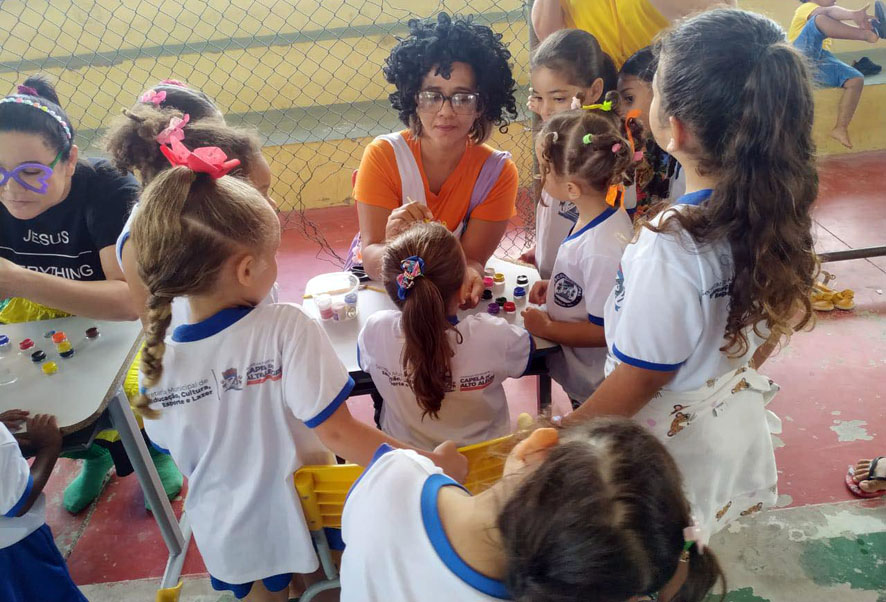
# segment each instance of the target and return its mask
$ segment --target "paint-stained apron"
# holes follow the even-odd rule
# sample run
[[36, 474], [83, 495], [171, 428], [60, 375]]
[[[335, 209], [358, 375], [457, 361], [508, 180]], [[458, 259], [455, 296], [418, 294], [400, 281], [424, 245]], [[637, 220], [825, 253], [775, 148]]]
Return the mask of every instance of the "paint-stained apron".
[[752, 368], [745, 366], [708, 381], [702, 388], [688, 392], [661, 391], [633, 418], [649, 429], [664, 443], [681, 470], [688, 499], [699, 522], [714, 533], [739, 516], [747, 516], [775, 504], [777, 497], [777, 477], [772, 436], [781, 432], [781, 420], [765, 407], [779, 390], [778, 385]]

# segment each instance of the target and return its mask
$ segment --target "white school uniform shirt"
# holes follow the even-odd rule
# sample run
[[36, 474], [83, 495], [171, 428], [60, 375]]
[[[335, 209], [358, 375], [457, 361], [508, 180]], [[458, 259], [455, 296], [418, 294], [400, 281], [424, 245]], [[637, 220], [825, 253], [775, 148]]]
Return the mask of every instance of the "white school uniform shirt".
[[320, 326], [294, 304], [273, 304], [250, 308], [226, 309], [199, 323], [178, 326], [167, 339], [163, 373], [158, 385], [147, 390], [153, 408], [161, 411], [160, 419], [145, 421], [145, 428], [154, 445], [170, 454], [190, 484], [185, 506], [199, 550], [211, 575], [223, 581], [238, 584], [289, 572], [310, 573], [319, 565], [291, 477], [301, 465], [329, 463], [335, 461], [312, 431], [330, 417], [346, 399], [354, 385]]
[[45, 522], [45, 498], [42, 493], [29, 510], [21, 517], [16, 517], [32, 492], [33, 482], [29, 465], [23, 456], [17, 442], [6, 426], [0, 421], [0, 549], [14, 545], [41, 527]]
[[[188, 323], [190, 316], [190, 308], [186, 297], [177, 297], [173, 299], [171, 310], [172, 315], [169, 328], [173, 329], [179, 325]], [[115, 253], [120, 269], [124, 272], [122, 256], [123, 249], [131, 234], [131, 229], [133, 221], [139, 207], [137, 202], [133, 207], [122, 230], [117, 239], [115, 246]], [[276, 303], [278, 300], [278, 284], [275, 282], [272, 288], [260, 304]]]
[[[637, 241], [625, 248], [614, 289], [607, 302], [605, 314], [605, 333], [608, 346], [607, 375], [621, 362], [646, 369], [676, 372], [674, 379], [664, 386], [665, 391], [694, 391], [708, 381], [747, 364], [752, 348], [745, 357], [730, 358], [719, 349], [723, 346], [730, 299], [730, 289], [734, 275], [734, 264], [730, 247], [725, 241], [700, 246], [684, 231], [657, 233], [643, 228]], [[705, 201], [711, 194], [711, 190], [701, 190], [678, 198], [673, 208], [652, 219], [657, 226], [670, 211], [681, 211]]]
[[445, 395], [437, 419], [427, 415], [422, 418], [422, 411], [405, 377], [402, 362], [405, 339], [401, 325], [401, 312], [397, 310], [383, 310], [370, 315], [358, 338], [358, 361], [360, 368], [369, 374], [384, 400], [381, 417], [382, 430], [397, 439], [423, 449], [431, 450], [446, 440], [452, 440], [461, 445], [473, 444], [506, 435], [510, 432], [510, 422], [506, 396], [502, 384], [506, 378], [522, 376], [527, 369], [533, 345], [532, 338], [525, 329], [509, 324], [506, 320], [485, 314], [471, 315], [460, 322], [451, 318], [463, 340], [458, 345], [455, 331], [448, 331], [449, 342], [455, 354], [450, 361], [452, 376], [451, 390]]
[[503, 583], [479, 573], [464, 562], [455, 551], [445, 534], [437, 508], [437, 497], [441, 488], [449, 486], [460, 487], [429, 460], [410, 450], [395, 450], [384, 444], [349, 493], [342, 515], [342, 534], [346, 545], [341, 565], [341, 602], [478, 602], [511, 599]]
[[[590, 322], [600, 326], [604, 326], [604, 307], [613, 287], [621, 255], [632, 234], [631, 220], [624, 210], [609, 208], [579, 230], [570, 234], [561, 244], [547, 290], [546, 307], [551, 320], [565, 322]], [[559, 350], [552, 353], [547, 362], [550, 374], [573, 400], [583, 401], [592, 394], [603, 379], [607, 352], [605, 347], [569, 347], [561, 345]]]
[[536, 264], [542, 279], [549, 279], [561, 244], [573, 228], [578, 218], [578, 210], [572, 202], [557, 200], [543, 190], [541, 196], [543, 202], [537, 203], [536, 216]]

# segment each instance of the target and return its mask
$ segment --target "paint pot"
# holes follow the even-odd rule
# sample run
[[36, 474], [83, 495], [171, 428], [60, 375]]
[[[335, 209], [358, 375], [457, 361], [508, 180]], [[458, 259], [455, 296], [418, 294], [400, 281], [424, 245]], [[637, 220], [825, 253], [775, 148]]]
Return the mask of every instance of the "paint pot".
[[504, 304], [503, 308], [504, 310], [505, 316], [508, 321], [514, 321], [516, 316], [516, 306], [514, 302], [509, 301]]
[[490, 278], [494, 276], [496, 272], [495, 272], [494, 268], [486, 267], [484, 270], [484, 275]]
[[483, 293], [482, 298], [484, 301], [492, 301], [493, 299], [493, 294], [491, 290], [490, 289], [486, 289]]
[[518, 275], [516, 279], [516, 285], [519, 286], [524, 287], [528, 286], [529, 282], [529, 280], [528, 276], [524, 275]]
[[493, 278], [494, 283], [493, 286], [493, 292], [495, 296], [500, 296], [504, 293], [505, 287], [505, 278], [504, 274], [496, 273]]
[[506, 297], [499, 297], [495, 299], [495, 302], [500, 306], [498, 307], [503, 307], [507, 301], [508, 301]]
[[346, 314], [347, 319], [352, 319], [357, 317], [357, 299], [358, 301], [357, 293], [349, 293], [344, 297], [344, 301], [346, 306]]
[[525, 307], [527, 298], [526, 293], [526, 288], [519, 286], [514, 288], [514, 302], [516, 306], [521, 307]]
[[488, 290], [492, 290], [492, 289], [494, 285], [494, 281], [492, 277], [487, 276], [483, 278], [483, 281], [484, 289]]
[[94, 326], [89, 328], [85, 332], [86, 338], [92, 340], [97, 338], [100, 334], [99, 329]]
[[500, 306], [496, 303], [490, 303], [487, 308], [487, 312], [488, 314], [497, 316], [500, 312]]
[[348, 307], [344, 301], [332, 301], [331, 308], [333, 315], [334, 321], [344, 321], [348, 319]]
[[332, 308], [332, 300], [329, 294], [320, 294], [313, 298], [315, 302], [322, 320], [330, 320], [334, 318], [334, 312]]

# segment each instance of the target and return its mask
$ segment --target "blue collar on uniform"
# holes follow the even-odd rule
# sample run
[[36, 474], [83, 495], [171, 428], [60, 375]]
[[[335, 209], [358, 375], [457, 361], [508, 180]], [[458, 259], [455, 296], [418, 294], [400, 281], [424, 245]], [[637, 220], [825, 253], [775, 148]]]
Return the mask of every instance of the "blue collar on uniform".
[[200, 322], [192, 324], [184, 324], [175, 328], [172, 335], [172, 340], [176, 342], [193, 342], [210, 337], [220, 332], [248, 315], [255, 308], [251, 307], [238, 307], [232, 308], [224, 309]]
[[446, 486], [454, 486], [464, 489], [463, 487], [444, 474], [437, 473], [429, 476], [425, 482], [421, 494], [421, 514], [425, 529], [432, 546], [443, 563], [461, 580], [475, 589], [487, 595], [498, 599], [507, 600], [511, 599], [503, 582], [486, 576], [469, 566], [457, 553], [446, 535], [439, 515], [437, 502], [440, 489]]
[[713, 189], [703, 189], [691, 193], [685, 194], [674, 201], [675, 205], [683, 204], [687, 205], [698, 206], [712, 196]]
[[459, 320], [457, 316], [447, 316], [447, 321], [454, 326], [458, 324]]
[[604, 211], [576, 232], [570, 232], [570, 233], [563, 242], [566, 242], [574, 239], [580, 236], [584, 233], [602, 223], [617, 211], [616, 209], [608, 206]]

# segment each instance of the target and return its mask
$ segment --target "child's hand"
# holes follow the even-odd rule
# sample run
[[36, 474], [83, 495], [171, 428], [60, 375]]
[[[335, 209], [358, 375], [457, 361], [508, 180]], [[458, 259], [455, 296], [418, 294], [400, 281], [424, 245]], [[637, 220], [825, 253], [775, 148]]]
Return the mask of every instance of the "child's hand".
[[530, 291], [528, 299], [530, 303], [540, 305], [545, 303], [547, 295], [547, 291], [549, 283], [549, 280], [539, 280], [534, 283]]
[[27, 411], [16, 409], [15, 409], [0, 413], [0, 421], [11, 431], [17, 431], [28, 418], [29, 412]]
[[519, 260], [535, 266], [537, 267], [536, 258], [536, 247], [534, 246], [525, 251], [520, 255]]
[[546, 333], [552, 322], [549, 315], [545, 311], [535, 308], [527, 308], [522, 311], [523, 323], [525, 329], [531, 334], [542, 338], [546, 338]]
[[460, 308], [464, 310], [475, 308], [482, 297], [484, 288], [483, 283], [483, 275], [469, 264], [466, 268], [463, 283], [461, 289]]
[[433, 454], [435, 463], [449, 476], [460, 483], [464, 482], [467, 476], [468, 470], [468, 462], [466, 457], [458, 452], [456, 444], [452, 441], [446, 441], [434, 449]]
[[46, 414], [39, 414], [31, 418], [27, 418], [27, 432], [16, 436], [21, 442], [26, 444], [35, 451], [46, 449], [60, 450], [62, 443], [62, 436], [57, 424], [55, 416]]

